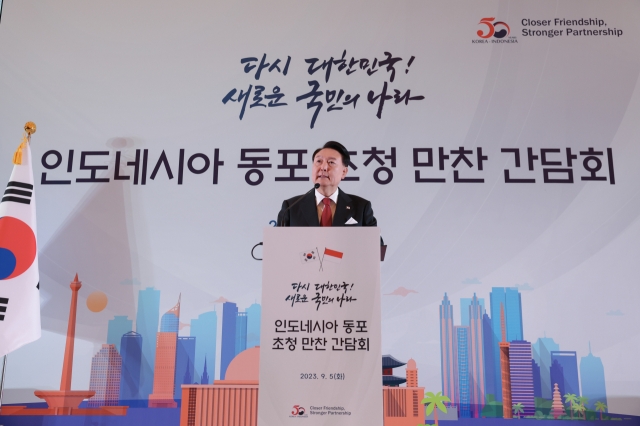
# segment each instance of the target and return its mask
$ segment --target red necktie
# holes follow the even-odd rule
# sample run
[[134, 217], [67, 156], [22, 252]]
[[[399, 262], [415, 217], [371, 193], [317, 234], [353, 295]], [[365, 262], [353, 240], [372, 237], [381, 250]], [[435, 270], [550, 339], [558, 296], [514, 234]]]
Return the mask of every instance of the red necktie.
[[329, 226], [329, 228], [332, 224], [332, 217], [330, 203], [330, 198], [326, 197], [322, 200], [322, 201], [324, 205], [324, 208], [322, 212], [321, 219], [321, 226], [326, 227], [324, 226]]

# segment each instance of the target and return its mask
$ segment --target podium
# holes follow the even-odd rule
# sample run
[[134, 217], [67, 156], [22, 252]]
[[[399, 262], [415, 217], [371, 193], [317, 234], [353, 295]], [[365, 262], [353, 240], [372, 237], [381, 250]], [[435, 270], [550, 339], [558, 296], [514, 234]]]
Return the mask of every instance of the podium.
[[380, 233], [377, 227], [289, 227], [285, 228], [266, 228], [264, 233], [260, 371], [258, 409], [258, 426], [301, 425], [324, 425], [383, 426], [380, 284]]

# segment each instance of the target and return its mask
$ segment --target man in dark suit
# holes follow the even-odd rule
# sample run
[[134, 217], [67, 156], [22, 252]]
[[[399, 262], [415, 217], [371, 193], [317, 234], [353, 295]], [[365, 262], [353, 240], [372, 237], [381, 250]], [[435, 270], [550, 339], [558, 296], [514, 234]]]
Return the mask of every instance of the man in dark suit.
[[312, 181], [319, 185], [314, 194], [309, 193], [303, 196], [297, 196], [284, 201], [278, 217], [278, 226], [378, 226], [369, 201], [357, 196], [345, 193], [337, 187], [347, 174], [350, 157], [346, 148], [338, 142], [330, 141], [313, 153]]

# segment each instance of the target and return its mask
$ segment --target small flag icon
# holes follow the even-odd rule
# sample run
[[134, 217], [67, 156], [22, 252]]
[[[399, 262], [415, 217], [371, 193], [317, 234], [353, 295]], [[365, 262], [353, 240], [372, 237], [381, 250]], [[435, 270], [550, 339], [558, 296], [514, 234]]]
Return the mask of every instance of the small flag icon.
[[341, 252], [327, 248], [325, 248], [324, 255], [324, 260], [334, 263], [338, 263], [342, 260], [343, 256], [343, 252]]
[[306, 263], [313, 262], [318, 260], [317, 251], [315, 250], [308, 250], [306, 251], [301, 253], [300, 258], [302, 263]]

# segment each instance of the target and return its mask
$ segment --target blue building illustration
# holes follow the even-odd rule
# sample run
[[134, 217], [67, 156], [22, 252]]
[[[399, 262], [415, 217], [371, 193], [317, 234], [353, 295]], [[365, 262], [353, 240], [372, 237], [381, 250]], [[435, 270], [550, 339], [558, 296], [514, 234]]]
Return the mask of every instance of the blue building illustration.
[[496, 383], [495, 365], [494, 363], [495, 351], [497, 348], [494, 349], [494, 340], [491, 317], [486, 313], [482, 317], [483, 335], [484, 365], [485, 371], [485, 395], [490, 394], [495, 398], [497, 394]]
[[463, 326], [455, 326], [456, 346], [456, 356], [458, 379], [458, 392], [459, 398], [455, 401], [458, 405], [459, 417], [464, 418], [471, 418], [470, 395], [469, 353], [469, 327]]
[[121, 336], [121, 340], [120, 344], [121, 350], [122, 367], [120, 391], [120, 400], [122, 405], [127, 405], [129, 401], [141, 399], [140, 394], [140, 389], [141, 369], [143, 341], [142, 336], [138, 333], [131, 331]]
[[121, 354], [121, 339], [124, 334], [128, 332], [133, 330], [133, 321], [126, 316], [115, 316], [113, 319], [108, 321], [107, 344], [111, 344], [115, 345], [117, 351]]
[[558, 389], [561, 396], [565, 395], [566, 393], [563, 368], [559, 361], [557, 360], [553, 360], [550, 369], [550, 380], [553, 386], [558, 385]]
[[193, 384], [194, 378], [194, 361], [197, 341], [195, 337], [191, 337], [179, 336], [177, 340], [174, 388], [174, 399], [179, 400], [182, 398], [181, 384]]
[[[195, 357], [194, 362], [194, 380], [201, 380], [203, 376], [207, 378], [207, 382], [200, 381], [201, 384], [211, 384], [212, 380], [215, 376], [215, 361], [217, 333], [217, 312], [213, 311], [209, 311], [199, 315], [198, 318], [191, 320], [190, 335], [196, 338]], [[211, 362], [208, 365], [208, 371], [206, 376], [204, 376], [205, 359], [208, 357]]]
[[522, 308], [521, 295], [517, 288], [505, 288], [505, 313], [506, 325], [507, 341], [522, 340], [524, 339], [523, 334]]
[[221, 347], [220, 379], [224, 380], [227, 368], [230, 363], [236, 355], [236, 328], [238, 309], [236, 304], [231, 302], [225, 302], [223, 305]]
[[238, 312], [236, 319], [236, 332], [235, 355], [247, 349], [247, 312]]
[[582, 395], [588, 398], [587, 408], [595, 411], [595, 403], [599, 401], [606, 405], [607, 405], [607, 401], [604, 368], [601, 358], [594, 356], [591, 351], [591, 346], [589, 342], [589, 353], [586, 357], [582, 357], [580, 361], [580, 380], [582, 387]]
[[538, 398], [542, 398], [541, 381], [541, 372], [540, 367], [536, 361], [532, 359], [531, 361], [532, 365], [533, 382], [534, 388], [534, 397]]
[[542, 398], [548, 399], [552, 399], [553, 383], [550, 378], [551, 357], [550, 353], [553, 351], [559, 351], [560, 349], [559, 345], [551, 338], [546, 337], [539, 338], [533, 346], [533, 357], [540, 367], [541, 393]]
[[246, 309], [247, 317], [247, 343], [246, 345], [247, 349], [260, 345], [260, 338], [261, 316], [261, 304], [254, 303]]
[[155, 363], [156, 335], [158, 331], [160, 312], [159, 308], [160, 304], [160, 291], [153, 288], [147, 288], [138, 292], [138, 302], [136, 320], [136, 332], [142, 337], [142, 355], [140, 385], [140, 399], [147, 399], [153, 390], [153, 378]]
[[578, 376], [577, 357], [575, 351], [552, 351], [550, 355], [552, 363], [550, 376], [552, 384], [557, 382], [562, 396], [566, 394], [575, 394], [576, 396], [580, 396], [579, 380]]

